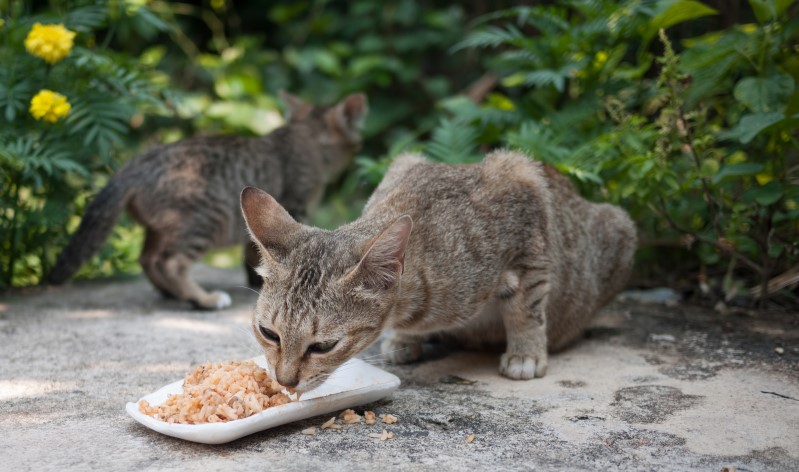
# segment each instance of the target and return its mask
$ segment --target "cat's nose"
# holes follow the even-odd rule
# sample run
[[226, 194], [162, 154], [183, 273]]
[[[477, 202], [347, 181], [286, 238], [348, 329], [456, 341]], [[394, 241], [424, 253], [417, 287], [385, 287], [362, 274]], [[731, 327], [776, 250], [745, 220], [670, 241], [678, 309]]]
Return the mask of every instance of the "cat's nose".
[[299, 379], [296, 377], [286, 378], [279, 376], [277, 378], [278, 383], [284, 387], [291, 388], [292, 388], [296, 387], [299, 383]]

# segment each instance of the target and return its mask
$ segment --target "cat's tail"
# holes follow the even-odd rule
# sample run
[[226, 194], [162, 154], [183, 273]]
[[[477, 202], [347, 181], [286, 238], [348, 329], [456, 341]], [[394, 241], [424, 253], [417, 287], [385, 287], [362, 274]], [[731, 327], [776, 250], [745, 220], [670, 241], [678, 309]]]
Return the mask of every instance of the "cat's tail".
[[130, 197], [129, 187], [123, 176], [117, 173], [109, 182], [93, 199], [87, 207], [78, 229], [72, 236], [67, 246], [59, 256], [53, 268], [45, 278], [44, 283], [58, 285], [64, 283], [76, 273], [84, 263], [96, 253], [104, 244], [124, 209]]

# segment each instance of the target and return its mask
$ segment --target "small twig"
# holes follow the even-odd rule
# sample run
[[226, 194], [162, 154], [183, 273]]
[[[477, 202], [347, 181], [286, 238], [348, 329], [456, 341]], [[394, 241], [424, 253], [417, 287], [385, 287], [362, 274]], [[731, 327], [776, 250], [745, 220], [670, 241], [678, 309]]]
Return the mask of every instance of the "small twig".
[[799, 399], [798, 399], [788, 396], [779, 393], [768, 391], [761, 391], [761, 393], [772, 395], [782, 398], [791, 400], [795, 401], [799, 401]]

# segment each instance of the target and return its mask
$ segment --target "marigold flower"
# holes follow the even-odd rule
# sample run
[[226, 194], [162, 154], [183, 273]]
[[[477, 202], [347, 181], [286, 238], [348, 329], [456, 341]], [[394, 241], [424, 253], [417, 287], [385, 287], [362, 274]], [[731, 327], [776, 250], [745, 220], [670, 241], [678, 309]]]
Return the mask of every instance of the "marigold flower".
[[40, 91], [32, 99], [29, 111], [34, 118], [38, 120], [44, 120], [53, 123], [57, 122], [61, 118], [67, 116], [71, 110], [71, 106], [64, 95], [45, 89]]
[[73, 41], [76, 33], [66, 28], [61, 24], [53, 24], [43, 25], [39, 23], [35, 23], [25, 39], [25, 48], [32, 54], [43, 59], [50, 64], [54, 64], [60, 61], [70, 53], [73, 46]]

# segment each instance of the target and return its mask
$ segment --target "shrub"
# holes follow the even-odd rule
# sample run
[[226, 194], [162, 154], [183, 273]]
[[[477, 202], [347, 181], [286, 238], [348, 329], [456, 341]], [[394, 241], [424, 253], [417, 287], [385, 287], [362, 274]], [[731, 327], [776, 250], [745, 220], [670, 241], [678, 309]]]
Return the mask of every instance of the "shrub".
[[[705, 5], [691, 0], [649, 2], [631, 1], [560, 2], [560, 6], [515, 7], [484, 16], [479, 27], [456, 46], [454, 51], [488, 48], [496, 52], [486, 67], [499, 78], [499, 89], [480, 105], [458, 96], [441, 103], [452, 117], [441, 122], [427, 147], [433, 156], [472, 156], [479, 147], [503, 145], [522, 149], [570, 174], [587, 197], [619, 203], [631, 212], [648, 247], [684, 246], [700, 264], [700, 277], [706, 282], [707, 268], [719, 267], [726, 276], [723, 289], [728, 300], [743, 293], [733, 274], [748, 284], [758, 283], [749, 292], [758, 295], [772, 277], [795, 266], [799, 260], [799, 186], [797, 182], [796, 124], [799, 120], [799, 96], [795, 86], [799, 72], [795, 51], [799, 29], [794, 1], [751, 1], [757, 23], [743, 24], [681, 40], [679, 53], [675, 52], [666, 32], [677, 24], [718, 13]], [[661, 48], [658, 59], [649, 50]], [[660, 30], [660, 44], [654, 43]]]
[[[35, 283], [55, 256], [52, 252], [65, 244], [68, 228], [73, 229], [87, 196], [116, 165], [122, 151], [136, 146], [130, 134], [144, 114], [159, 112], [164, 107], [146, 66], [128, 56], [113, 53], [103, 44], [96, 44], [95, 31], [146, 18], [156, 27], [165, 27], [142, 8], [131, 10], [115, 20], [109, 17], [109, 7], [92, 5], [75, 8], [60, 14], [26, 15], [23, 2], [11, 2], [11, 8], [1, 25], [0, 62], [5, 65], [0, 69], [0, 208], [0, 249], [0, 287]], [[116, 260], [114, 265], [96, 259], [83, 273], [108, 273], [128, 267], [132, 261], [129, 254], [106, 253], [104, 259]]]

